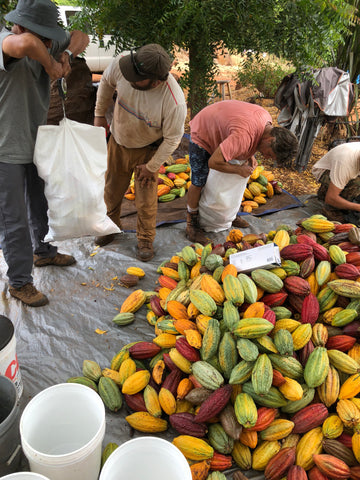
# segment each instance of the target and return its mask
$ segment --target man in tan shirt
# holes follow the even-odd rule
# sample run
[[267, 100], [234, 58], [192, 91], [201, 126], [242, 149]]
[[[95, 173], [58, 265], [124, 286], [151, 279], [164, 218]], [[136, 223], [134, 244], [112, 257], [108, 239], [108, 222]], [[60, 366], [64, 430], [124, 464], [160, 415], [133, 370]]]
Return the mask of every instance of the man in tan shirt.
[[322, 213], [330, 220], [353, 223], [359, 226], [360, 220], [360, 142], [347, 142], [339, 145], [332, 149], [317, 162], [313, 167], [312, 172], [315, 177], [321, 184], [318, 193], [319, 200], [324, 201], [325, 205]]
[[[163, 48], [156, 44], [149, 44], [135, 50], [121, 54], [113, 60], [104, 72], [98, 90], [95, 109], [95, 125], [108, 128], [105, 114], [113, 101], [113, 94], [117, 93], [110, 130], [111, 134], [108, 145], [108, 164], [105, 180], [105, 198], [108, 216], [121, 228], [120, 216], [122, 200], [131, 180], [132, 174], [135, 170], [135, 203], [137, 210], [137, 259], [147, 262], [154, 257], [153, 244], [155, 236], [157, 205], [157, 186], [158, 170], [178, 146], [183, 135], [187, 109], [184, 94], [173, 76], [169, 73], [171, 66], [171, 59]], [[95, 244], [103, 246], [113, 241], [115, 234], [95, 238]]]

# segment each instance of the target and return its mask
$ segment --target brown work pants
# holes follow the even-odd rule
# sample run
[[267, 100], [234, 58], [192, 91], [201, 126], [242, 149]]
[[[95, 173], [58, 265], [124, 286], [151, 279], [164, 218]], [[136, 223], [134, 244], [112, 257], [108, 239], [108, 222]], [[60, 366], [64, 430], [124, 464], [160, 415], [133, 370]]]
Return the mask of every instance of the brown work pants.
[[[121, 222], [120, 217], [122, 200], [129, 186], [132, 175], [137, 165], [146, 163], [151, 159], [155, 152], [157, 147], [149, 146], [138, 148], [127, 148], [117, 144], [113, 137], [114, 136], [110, 136], [108, 146], [107, 170], [105, 176], [105, 186], [104, 197], [107, 208], [107, 214], [114, 223], [121, 228]], [[149, 186], [141, 188], [135, 174], [135, 204], [137, 211], [137, 239], [153, 242], [155, 237], [156, 217], [158, 204], [157, 193], [157, 182], [150, 182]]]

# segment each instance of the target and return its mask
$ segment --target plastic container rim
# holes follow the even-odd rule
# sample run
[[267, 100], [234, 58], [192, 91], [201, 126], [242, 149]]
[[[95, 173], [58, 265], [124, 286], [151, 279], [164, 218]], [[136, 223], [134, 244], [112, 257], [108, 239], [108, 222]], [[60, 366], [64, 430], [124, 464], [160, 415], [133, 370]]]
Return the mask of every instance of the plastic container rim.
[[[25, 454], [30, 454], [31, 457], [36, 456], [36, 462], [44, 464], [60, 465], [64, 463], [74, 463], [79, 461], [88, 455], [93, 450], [95, 446], [104, 435], [106, 426], [105, 411], [105, 407], [101, 398], [97, 393], [88, 387], [80, 384], [70, 383], [62, 383], [47, 388], [38, 393], [26, 406], [20, 419], [20, 433], [22, 446]], [[78, 449], [68, 453], [57, 455], [53, 455], [40, 452], [29, 445], [26, 439], [24, 439], [24, 416], [31, 407], [35, 400], [38, 401], [42, 396], [46, 395], [49, 390], [54, 390], [60, 388], [64, 388], [76, 390], [80, 390], [88, 392], [92, 392], [90, 395], [94, 394], [100, 410], [102, 414], [102, 420], [96, 433], [90, 441]]]

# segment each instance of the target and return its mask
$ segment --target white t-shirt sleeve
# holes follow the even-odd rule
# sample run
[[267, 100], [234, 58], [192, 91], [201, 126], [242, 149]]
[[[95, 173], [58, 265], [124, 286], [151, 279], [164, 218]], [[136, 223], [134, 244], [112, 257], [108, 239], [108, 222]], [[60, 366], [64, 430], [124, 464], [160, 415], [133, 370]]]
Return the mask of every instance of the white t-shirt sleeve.
[[354, 143], [341, 144], [331, 150], [314, 165], [312, 172], [316, 179], [319, 181], [321, 176], [326, 170], [330, 170], [330, 180], [335, 186], [341, 190], [343, 190], [350, 180], [356, 178], [360, 173], [360, 142], [352, 142]]

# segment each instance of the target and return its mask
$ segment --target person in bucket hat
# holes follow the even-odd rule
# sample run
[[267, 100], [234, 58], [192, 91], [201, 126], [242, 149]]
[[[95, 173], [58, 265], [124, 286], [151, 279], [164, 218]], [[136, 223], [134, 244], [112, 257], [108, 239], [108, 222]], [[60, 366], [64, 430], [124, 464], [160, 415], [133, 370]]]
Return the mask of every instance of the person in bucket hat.
[[[147, 262], [154, 257], [153, 243], [155, 237], [156, 217], [158, 202], [157, 196], [158, 174], [160, 166], [164, 164], [177, 147], [182, 139], [187, 109], [184, 95], [177, 82], [170, 72], [172, 62], [164, 48], [157, 44], [149, 44], [117, 56], [103, 74], [97, 94], [94, 125], [109, 129], [105, 115], [113, 100], [114, 91], [117, 93], [110, 129], [111, 133], [108, 144], [108, 164], [105, 180], [105, 191], [104, 195], [108, 216], [121, 228], [120, 216], [122, 200], [129, 186], [133, 172], [135, 172], [135, 203], [137, 210], [137, 259]], [[95, 244], [105, 246], [116, 238], [114, 234], [95, 238]]]
[[41, 306], [48, 303], [47, 297], [33, 286], [32, 270], [33, 264], [39, 267], [48, 265], [65, 266], [73, 264], [76, 260], [70, 255], [65, 255], [57, 252], [57, 248], [43, 241], [48, 229], [47, 202], [44, 193], [44, 184], [38, 175], [33, 160], [34, 148], [38, 126], [46, 124], [50, 95], [50, 81], [66, 76], [71, 71], [70, 60], [85, 49], [89, 41], [88, 36], [81, 31], [66, 32], [58, 24], [58, 10], [54, 3], [49, 0], [19, 0], [16, 8], [5, 15], [5, 19], [13, 24], [11, 31], [5, 28], [0, 29], [0, 120], [2, 127], [2, 133], [0, 137], [0, 241], [5, 260], [8, 266], [9, 294], [30, 306]]

